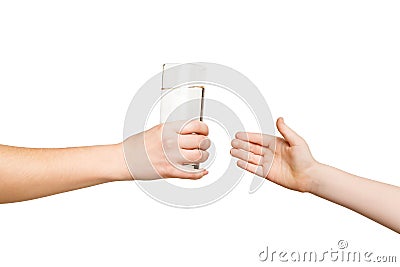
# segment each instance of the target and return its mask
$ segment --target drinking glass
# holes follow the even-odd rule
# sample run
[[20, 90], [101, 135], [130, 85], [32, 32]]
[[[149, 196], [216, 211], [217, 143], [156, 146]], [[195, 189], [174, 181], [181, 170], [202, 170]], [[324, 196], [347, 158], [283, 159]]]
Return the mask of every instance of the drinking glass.
[[[194, 64], [183, 64], [185, 65], [168, 63], [163, 65], [160, 108], [160, 122], [163, 123], [174, 121], [183, 121], [188, 122], [194, 120], [198, 120], [203, 121], [205, 86], [201, 82], [205, 77], [205, 71], [204, 67]], [[199, 169], [199, 164], [189, 164], [195, 169]]]

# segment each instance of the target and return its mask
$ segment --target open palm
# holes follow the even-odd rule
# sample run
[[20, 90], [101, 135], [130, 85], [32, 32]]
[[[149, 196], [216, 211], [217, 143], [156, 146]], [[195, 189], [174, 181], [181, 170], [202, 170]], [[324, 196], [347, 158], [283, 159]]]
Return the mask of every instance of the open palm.
[[307, 175], [308, 171], [317, 163], [312, 156], [307, 144], [302, 138], [285, 124], [282, 118], [277, 119], [277, 128], [284, 138], [277, 137], [258, 133], [249, 133], [241, 132], [236, 134], [236, 139], [232, 140], [232, 144], [231, 155], [239, 159], [237, 163], [239, 167], [269, 180], [284, 187], [302, 192], [309, 191], [310, 183], [309, 179]]

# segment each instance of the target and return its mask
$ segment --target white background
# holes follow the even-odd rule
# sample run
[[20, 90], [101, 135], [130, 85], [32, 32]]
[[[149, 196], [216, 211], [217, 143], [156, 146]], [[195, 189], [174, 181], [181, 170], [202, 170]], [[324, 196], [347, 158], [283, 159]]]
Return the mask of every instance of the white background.
[[[317, 160], [356, 174], [400, 186], [398, 167], [400, 143], [398, 92], [400, 85], [400, 4], [396, 1], [223, 1], [81, 1], [1, 1], [0, 7], [0, 143], [19, 146], [42, 147], [58, 147], [103, 144], [121, 142], [125, 112], [136, 90], [149, 78], [160, 70], [163, 63], [206, 61], [227, 65], [247, 75], [262, 91], [275, 118], [284, 115], [287, 123], [304, 136]], [[352, 250], [370, 250], [381, 255], [399, 255], [400, 240], [397, 234], [357, 214], [311, 195], [290, 191], [268, 182], [255, 194], [248, 195], [249, 175], [224, 199], [210, 206], [189, 210], [167, 207], [149, 198], [132, 182], [112, 183], [27, 202], [0, 205], [0, 266], [260, 266], [269, 264], [258, 261], [258, 253], [268, 245], [271, 249], [312, 250], [324, 251], [335, 247], [338, 240], [345, 239]]]

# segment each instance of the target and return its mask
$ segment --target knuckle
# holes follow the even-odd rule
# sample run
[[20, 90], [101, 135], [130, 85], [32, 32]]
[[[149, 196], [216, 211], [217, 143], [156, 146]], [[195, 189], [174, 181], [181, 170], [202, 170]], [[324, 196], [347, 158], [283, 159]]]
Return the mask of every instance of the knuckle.
[[252, 154], [250, 154], [249, 158], [251, 162], [256, 163], [258, 163], [258, 157], [257, 159], [256, 155]]
[[192, 160], [193, 156], [191, 152], [192, 151], [184, 151], [184, 149], [181, 153], [181, 154], [185, 160], [189, 161], [190, 163]]
[[256, 153], [257, 151], [257, 147], [254, 145], [249, 145], [249, 151], [253, 153]]
[[179, 134], [177, 138], [178, 143], [179, 147], [184, 147], [186, 142], [185, 137], [186, 136], [182, 135]]
[[199, 148], [202, 143], [204, 139], [202, 135], [194, 134], [190, 134], [188, 138], [188, 142], [192, 145], [192, 148]]
[[200, 151], [198, 150], [192, 150], [194, 151], [190, 151], [192, 152], [188, 154], [188, 160], [192, 161], [190, 162], [195, 162], [201, 159], [202, 155]]
[[154, 129], [162, 129], [164, 127], [165, 123], [161, 123], [155, 126], [154, 125]]
[[200, 161], [201, 161], [202, 157], [203, 156], [202, 151], [198, 150], [196, 150], [194, 154], [193, 152], [193, 161], [197, 162]]
[[154, 127], [155, 130], [162, 133], [166, 127], [166, 124], [164, 123], [160, 123], [162, 124], [159, 124], [155, 126]]
[[268, 149], [264, 147], [261, 148], [261, 153], [262, 155], [266, 155], [268, 151]]
[[176, 146], [175, 141], [174, 139], [169, 137], [170, 138], [164, 138], [163, 141], [163, 147], [166, 149], [170, 149]]

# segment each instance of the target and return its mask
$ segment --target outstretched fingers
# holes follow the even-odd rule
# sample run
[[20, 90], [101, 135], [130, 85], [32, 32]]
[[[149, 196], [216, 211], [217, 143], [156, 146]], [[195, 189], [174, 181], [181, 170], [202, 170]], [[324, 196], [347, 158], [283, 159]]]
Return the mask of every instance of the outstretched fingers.
[[257, 144], [252, 143], [238, 139], [233, 139], [231, 143], [231, 145], [233, 148], [240, 149], [253, 153], [257, 155], [264, 155], [266, 152], [267, 148], [264, 147]]
[[272, 135], [263, 134], [259, 133], [239, 132], [235, 134], [236, 139], [237, 139], [255, 144], [270, 149], [274, 149], [275, 141], [276, 137]]
[[262, 166], [250, 163], [243, 160], [238, 160], [237, 162], [237, 166], [245, 170], [255, 174], [261, 177], [263, 177], [263, 170]]
[[254, 153], [239, 149], [234, 148], [232, 149], [231, 150], [231, 155], [234, 157], [247, 162], [257, 165], [261, 165], [262, 163], [263, 157]]

